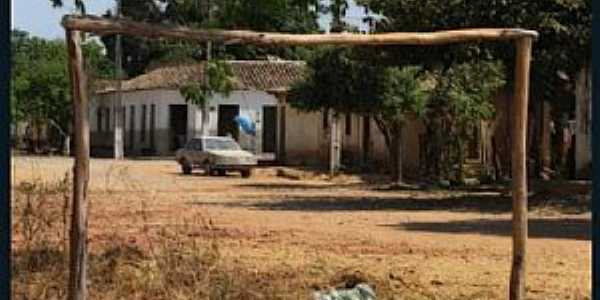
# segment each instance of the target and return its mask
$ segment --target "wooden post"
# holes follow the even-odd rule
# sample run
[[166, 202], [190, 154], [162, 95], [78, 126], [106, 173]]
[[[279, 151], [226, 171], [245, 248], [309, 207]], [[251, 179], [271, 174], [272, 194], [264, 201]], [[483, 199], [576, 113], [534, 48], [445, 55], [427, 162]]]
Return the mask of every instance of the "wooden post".
[[83, 66], [83, 58], [80, 44], [81, 40], [81, 31], [66, 30], [66, 36], [69, 58], [69, 67], [74, 107], [75, 135], [75, 162], [73, 172], [73, 198], [70, 240], [70, 250], [68, 300], [84, 300], [87, 296], [86, 286], [87, 256], [87, 186], [89, 178], [89, 134], [88, 103], [85, 72]]
[[591, 65], [587, 64], [580, 70], [576, 80], [576, 84], [575, 93], [576, 97], [575, 106], [576, 126], [575, 131], [575, 175], [577, 179], [582, 179], [589, 178], [591, 171], [591, 108], [592, 74]]
[[551, 165], [551, 130], [550, 126], [551, 118], [551, 104], [547, 101], [542, 101], [541, 124], [541, 133], [540, 150], [539, 148], [540, 156], [540, 162], [541, 166], [540, 171], [543, 179], [550, 179]]
[[512, 267], [510, 281], [510, 300], [525, 300], [526, 274], [526, 244], [528, 231], [527, 228], [527, 162], [526, 143], [527, 131], [529, 82], [531, 54], [533, 39], [528, 37], [516, 39], [516, 58], [514, 92], [513, 111], [513, 128], [512, 169], [513, 227], [513, 242]]
[[329, 143], [330, 148], [329, 161], [329, 174], [332, 179], [335, 175], [335, 171], [336, 163], [335, 165], [336, 158], [335, 160], [336, 148], [336, 129], [337, 125], [336, 123], [335, 112], [330, 113], [330, 131], [329, 135], [330, 139], [330, 145]]
[[279, 164], [284, 164], [285, 158], [285, 134], [284, 127], [285, 125], [284, 114], [286, 103], [286, 92], [280, 92], [275, 95], [277, 99], [277, 111], [276, 115], [277, 117], [276, 130], [277, 134], [276, 139], [276, 159]]
[[330, 177], [332, 178], [336, 175], [338, 171], [340, 166], [341, 154], [341, 139], [340, 132], [341, 134], [339, 123], [339, 112], [332, 111], [331, 115], [330, 134], [330, 164], [329, 169]]
[[[124, 156], [124, 123], [122, 114], [126, 113], [121, 109], [123, 100], [122, 99], [122, 82], [123, 78], [122, 61], [122, 36], [117, 33], [115, 43], [115, 64], [117, 81], [116, 98], [113, 102], [114, 136], [113, 154], [115, 159], [122, 159]], [[119, 19], [121, 16], [121, 0], [117, 0], [116, 14]]]

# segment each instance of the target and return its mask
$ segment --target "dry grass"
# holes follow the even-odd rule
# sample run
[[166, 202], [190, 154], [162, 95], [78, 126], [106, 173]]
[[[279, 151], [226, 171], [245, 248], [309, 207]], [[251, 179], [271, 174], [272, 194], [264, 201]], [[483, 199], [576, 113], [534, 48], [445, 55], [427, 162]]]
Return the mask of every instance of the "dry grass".
[[[256, 294], [240, 274], [222, 266], [218, 242], [215, 237], [218, 232], [198, 210], [192, 219], [183, 219], [180, 224], [151, 229], [145, 207], [139, 212], [143, 220], [142, 245], [131, 244], [115, 231], [110, 243], [91, 253], [89, 264], [90, 295], [92, 299], [254, 299]], [[14, 299], [63, 299], [66, 293], [68, 249], [67, 245], [69, 198], [69, 179], [66, 175], [64, 179], [53, 184], [40, 181], [24, 182], [14, 189], [13, 213], [14, 217], [13, 231], [15, 236], [13, 274]], [[120, 172], [119, 179], [127, 178], [126, 172]]]
[[[260, 170], [255, 178], [243, 180], [236, 177], [208, 178], [201, 176], [179, 176], [176, 167], [167, 163], [143, 162], [115, 162], [92, 161], [92, 179], [90, 191], [90, 249], [89, 290], [91, 299], [308, 299], [313, 290], [336, 286], [350, 286], [363, 280], [374, 286], [379, 299], [505, 299], [508, 274], [510, 239], [504, 236], [505, 209], [511, 207], [499, 199], [462, 192], [460, 200], [447, 200], [442, 192], [404, 192], [367, 189], [352, 177], [328, 181], [316, 177], [299, 180], [288, 180], [277, 178], [275, 169]], [[20, 162], [15, 183], [13, 206], [14, 257], [13, 280], [14, 299], [64, 299], [67, 279], [67, 252], [65, 240], [68, 229], [70, 178], [61, 175], [71, 167], [69, 161], [31, 159]], [[528, 297], [532, 299], [589, 299], [589, 242], [580, 230], [581, 226], [562, 222], [555, 227], [569, 229], [562, 233], [546, 229], [555, 220], [571, 218], [587, 220], [584, 216], [566, 214], [547, 205], [536, 205], [531, 216], [535, 221], [543, 215], [535, 210], [552, 211], [553, 220], [531, 226]]]

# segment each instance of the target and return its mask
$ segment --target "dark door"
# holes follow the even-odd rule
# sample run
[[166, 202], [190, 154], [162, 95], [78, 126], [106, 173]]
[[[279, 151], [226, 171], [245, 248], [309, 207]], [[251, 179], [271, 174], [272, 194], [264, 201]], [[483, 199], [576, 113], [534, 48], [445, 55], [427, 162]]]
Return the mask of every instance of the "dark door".
[[280, 119], [281, 125], [279, 129], [279, 151], [277, 159], [278, 159], [279, 163], [284, 164], [285, 160], [286, 138], [285, 140], [286, 132], [286, 108], [284, 105], [280, 110]]
[[134, 147], [135, 139], [135, 132], [136, 128], [135, 127], [135, 106], [131, 104], [130, 109], [130, 117], [129, 122], [130, 120], [129, 129], [129, 140], [128, 147], [130, 151], [132, 151]]
[[363, 116], [363, 162], [367, 162], [369, 160], [370, 144], [371, 135], [369, 134], [371, 133], [370, 126], [370, 118], [365, 116], [364, 118]]
[[170, 142], [170, 150], [174, 151], [180, 148], [184, 147], [185, 143], [186, 143], [188, 110], [187, 105], [169, 105], [169, 116]]
[[227, 136], [229, 135], [237, 141], [239, 136], [239, 129], [238, 125], [235, 121], [235, 119], [239, 114], [239, 105], [219, 105], [218, 112], [218, 136]]
[[277, 145], [277, 110], [275, 106], [263, 106], [263, 118], [262, 141], [262, 152], [267, 153], [275, 153]]

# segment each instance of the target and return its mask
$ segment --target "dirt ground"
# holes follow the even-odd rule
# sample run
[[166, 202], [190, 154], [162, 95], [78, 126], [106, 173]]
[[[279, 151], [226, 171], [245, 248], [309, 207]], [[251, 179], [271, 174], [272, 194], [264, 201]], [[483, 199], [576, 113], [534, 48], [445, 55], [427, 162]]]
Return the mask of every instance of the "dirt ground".
[[[117, 237], [133, 244], [144, 244], [144, 228], [174, 226], [198, 216], [211, 224], [211, 232], [218, 237], [220, 253], [227, 263], [291, 288], [309, 292], [316, 286], [329, 284], [338, 275], [359, 271], [379, 289], [385, 287], [387, 296], [419, 295], [424, 299], [507, 299], [511, 249], [511, 200], [499, 192], [491, 190], [471, 191], [450, 191], [435, 190], [401, 191], [387, 190], [378, 185], [365, 183], [360, 177], [345, 175], [331, 181], [318, 176], [295, 180], [278, 177], [275, 167], [261, 168], [250, 179], [243, 179], [237, 174], [221, 177], [206, 177], [200, 173], [183, 176], [175, 162], [163, 160], [128, 160], [119, 162], [95, 158], [91, 163], [90, 201], [90, 251], [96, 251]], [[528, 299], [589, 299], [591, 271], [590, 213], [574, 196], [564, 195], [564, 201], [551, 201], [541, 196], [531, 198], [530, 210], [527, 274]], [[13, 162], [13, 184], [34, 180], [55, 181], [62, 179], [72, 166], [72, 160], [64, 158], [14, 157]]]

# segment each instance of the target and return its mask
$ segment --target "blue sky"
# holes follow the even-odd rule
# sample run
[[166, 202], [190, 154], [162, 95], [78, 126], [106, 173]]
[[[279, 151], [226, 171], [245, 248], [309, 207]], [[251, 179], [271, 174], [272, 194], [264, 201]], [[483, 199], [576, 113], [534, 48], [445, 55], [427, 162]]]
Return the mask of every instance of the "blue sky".
[[[51, 39], [56, 38], [64, 39], [64, 31], [60, 24], [61, 19], [64, 14], [72, 13], [74, 8], [71, 0], [64, 0], [66, 5], [62, 8], [52, 8], [49, 0], [12, 0], [12, 27], [27, 31], [32, 35]], [[90, 0], [86, 2], [88, 13], [93, 14], [103, 14], [109, 7], [114, 6], [115, 0]]]
[[[32, 35], [52, 39], [57, 38], [61, 39], [64, 38], [64, 31], [60, 24], [61, 19], [64, 14], [72, 13], [74, 9], [72, 0], [64, 0], [66, 5], [62, 8], [52, 8], [49, 0], [12, 0], [12, 27], [27, 31]], [[108, 9], [113, 8], [115, 4], [115, 0], [87, 0], [86, 5], [87, 13], [98, 15], [102, 14]], [[362, 17], [364, 13], [362, 8], [351, 5], [350, 9], [347, 13], [347, 21], [352, 24], [360, 25]], [[329, 23], [330, 19], [326, 15], [319, 20], [322, 26]], [[361, 29], [365, 29], [364, 25], [361, 25]]]

